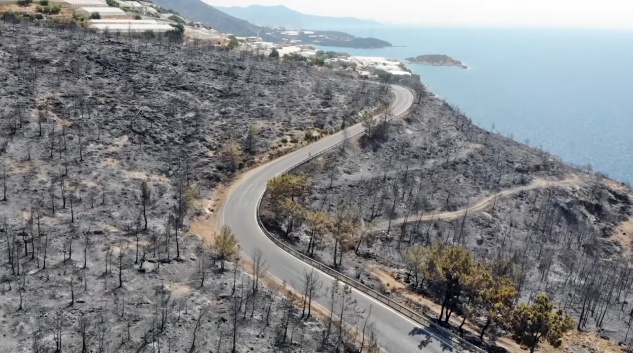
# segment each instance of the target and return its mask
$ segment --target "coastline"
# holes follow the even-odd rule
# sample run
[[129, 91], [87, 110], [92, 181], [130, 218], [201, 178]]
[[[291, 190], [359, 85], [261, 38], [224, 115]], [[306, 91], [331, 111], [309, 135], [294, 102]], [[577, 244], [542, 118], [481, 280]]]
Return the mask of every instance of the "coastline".
[[410, 65], [421, 65], [439, 67], [455, 67], [467, 70], [471, 69], [471, 67], [465, 63], [461, 62], [461, 64], [459, 65], [446, 65], [434, 63], [420, 63], [408, 61], [405, 61], [405, 64]]
[[419, 55], [415, 57], [409, 57], [405, 59], [408, 63], [415, 64], [436, 66], [457, 67], [464, 69], [469, 69], [469, 66], [463, 62], [447, 55], [443, 54], [425, 54], [423, 55]]
[[[325, 51], [341, 51], [360, 56], [381, 56], [400, 60], [423, 53], [445, 53], [465, 62], [470, 69], [465, 71], [407, 64], [408, 68], [418, 75], [437, 93], [472, 114], [472, 118], [488, 128], [493, 124], [506, 135], [512, 134], [521, 141], [529, 140], [531, 146], [542, 146], [576, 165], [594, 164], [595, 168], [621, 180], [633, 183], [633, 159], [623, 157], [633, 146], [633, 140], [626, 136], [632, 125], [625, 117], [631, 116], [633, 107], [625, 92], [632, 79], [633, 71], [622, 69], [631, 66], [627, 61], [631, 56], [631, 37], [628, 32], [600, 33], [555, 30], [541, 31], [512, 31], [505, 33], [496, 29], [473, 30], [461, 28], [446, 28], [385, 26], [370, 32], [363, 28], [343, 28], [346, 32], [361, 36], [371, 33], [394, 44], [393, 48], [370, 50], [347, 49], [316, 46]], [[552, 50], [553, 59], [534, 66], [530, 56], [539, 48]], [[590, 53], [594, 48], [600, 48], [615, 60], [615, 66], [599, 64]], [[584, 89], [582, 85], [567, 85], [586, 75], [590, 76], [599, 84], [598, 89]], [[569, 43], [586, 39], [588, 45], [576, 46], [577, 55], [555, 49]], [[516, 90], [517, 84], [530, 84], [529, 98]], [[604, 46], [603, 38], [613, 38], [614, 47]], [[565, 71], [555, 68], [565, 62]], [[471, 45], [481, 38], [480, 46]], [[540, 101], [539, 106], [532, 105], [531, 101]], [[601, 138], [591, 130], [609, 138]], [[581, 119], [583, 123], [573, 123]], [[467, 85], [473, 92], [468, 92]]]
[[471, 69], [471, 67], [465, 63], [461, 62], [461, 65], [446, 65], [430, 63], [418, 63], [409, 61], [405, 61], [405, 64], [410, 65], [421, 65], [439, 67], [454, 67], [461, 68], [465, 70], [467, 70]]
[[[512, 140], [525, 148], [534, 149], [553, 157], [559, 159], [562, 163], [571, 168], [583, 172], [591, 173], [603, 179], [612, 189], [625, 190], [633, 192], [633, 187], [629, 181], [610, 176], [609, 174], [599, 170], [588, 170], [588, 167], [593, 165], [590, 163], [585, 165], [572, 162], [561, 156], [555, 152], [551, 151], [540, 146], [533, 146], [516, 139], [510, 134], [505, 134], [499, 131], [496, 131], [481, 125], [473, 122], [474, 125], [492, 134], [498, 135]], [[445, 98], [437, 94], [431, 90], [429, 85], [425, 83], [419, 75], [415, 74], [411, 76], [417, 78], [417, 82], [421, 85], [429, 96], [439, 100], [443, 103], [459, 110], [459, 107], [450, 102]], [[412, 65], [410, 64], [423, 65], [409, 62], [406, 62], [405, 65]], [[469, 114], [462, 113], [467, 119]], [[426, 65], [429, 66], [439, 66], [437, 65]]]

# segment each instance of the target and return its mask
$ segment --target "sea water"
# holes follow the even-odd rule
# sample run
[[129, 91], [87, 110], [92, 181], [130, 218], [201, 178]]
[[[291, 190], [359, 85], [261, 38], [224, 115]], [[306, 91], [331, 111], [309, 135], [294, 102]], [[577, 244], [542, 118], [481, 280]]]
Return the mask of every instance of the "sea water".
[[387, 57], [401, 60], [423, 54], [446, 54], [467, 64], [471, 69], [417, 65], [408, 65], [434, 93], [461, 109], [478, 125], [513, 137], [532, 146], [541, 147], [568, 162], [578, 165], [592, 165], [594, 169], [622, 181], [633, 182], [633, 31], [597, 30], [484, 29], [462, 28], [422, 28], [387, 26], [376, 26], [372, 28], [339, 28], [359, 36], [373, 36], [403, 47], [368, 50], [329, 48], [324, 49], [347, 52], [354, 55]]

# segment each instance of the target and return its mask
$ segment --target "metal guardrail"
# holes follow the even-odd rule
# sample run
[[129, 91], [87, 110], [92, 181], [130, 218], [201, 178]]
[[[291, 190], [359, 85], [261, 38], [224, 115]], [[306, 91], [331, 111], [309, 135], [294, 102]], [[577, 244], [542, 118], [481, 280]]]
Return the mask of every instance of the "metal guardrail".
[[[441, 333], [447, 339], [456, 345], [473, 352], [482, 353], [486, 351], [463, 339], [452, 332], [436, 324], [430, 316], [418, 313], [405, 306], [390, 299], [384, 295], [345, 275], [320, 262], [315, 260], [292, 248], [282, 241], [275, 235], [269, 232], [264, 225], [261, 219], [260, 212], [260, 207], [265, 193], [258, 199], [256, 217], [260, 228], [268, 238], [285, 251], [303, 262], [340, 281], [382, 303], [404, 316], [419, 324], [428, 326]], [[282, 175], [287, 173], [319, 156], [324, 154], [340, 146], [346, 142], [354, 139], [365, 134], [365, 130], [359, 133], [348, 137], [339, 142], [315, 154], [310, 155], [308, 158], [294, 165], [282, 173]], [[408, 110], [400, 114], [387, 120], [389, 121], [400, 118], [407, 114]], [[458, 351], [461, 350], [454, 346]]]

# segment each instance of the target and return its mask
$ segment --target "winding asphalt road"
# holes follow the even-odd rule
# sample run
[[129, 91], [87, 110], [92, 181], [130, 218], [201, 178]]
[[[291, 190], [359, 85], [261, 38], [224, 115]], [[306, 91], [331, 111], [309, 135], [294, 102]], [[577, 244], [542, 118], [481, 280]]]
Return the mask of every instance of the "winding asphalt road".
[[[364, 131], [363, 125], [359, 124], [348, 128], [346, 132], [341, 132], [327, 137], [296, 151], [246, 173], [230, 188], [228, 198], [220, 212], [220, 223], [231, 227], [238, 238], [242, 250], [247, 256], [253, 254], [254, 249], [259, 248], [267, 262], [269, 273], [300, 291], [302, 287], [304, 271], [309, 271], [313, 268], [277, 246], [266, 236], [260, 228], [256, 217], [258, 202], [263, 195], [269, 180], [282, 174], [299, 163], [340, 142], [347, 136], [353, 136]], [[392, 353], [417, 352], [440, 352], [450, 349], [450, 341], [437, 338], [415, 323], [370, 297], [354, 290], [352, 295], [361, 309], [367, 310], [371, 307], [376, 329], [381, 346]], [[391, 86], [395, 99], [391, 106], [393, 114], [399, 116], [407, 112], [414, 102], [414, 96], [409, 89], [399, 86]], [[333, 279], [322, 272], [318, 272], [325, 288], [331, 286]], [[328, 300], [324, 292], [320, 297], [314, 299], [324, 307], [328, 307]]]

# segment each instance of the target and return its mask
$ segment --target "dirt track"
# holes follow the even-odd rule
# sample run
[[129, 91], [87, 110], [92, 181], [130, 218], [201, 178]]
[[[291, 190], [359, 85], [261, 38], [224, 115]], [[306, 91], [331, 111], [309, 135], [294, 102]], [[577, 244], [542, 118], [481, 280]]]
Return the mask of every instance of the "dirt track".
[[[428, 214], [412, 215], [397, 219], [391, 221], [391, 227], [410, 222], [419, 221], [423, 222], [437, 220], [454, 220], [464, 217], [464, 215], [482, 212], [494, 205], [497, 199], [503, 198], [518, 194], [518, 193], [535, 189], [571, 185], [579, 185], [585, 182], [583, 179], [576, 175], [560, 180], [548, 180], [541, 178], [535, 179], [531, 184], [503, 190], [497, 193], [485, 197], [479, 200], [473, 205], [466, 208], [455, 211], [447, 212], [441, 212]], [[386, 229], [390, 226], [388, 221], [384, 221], [378, 224], [377, 229]]]

